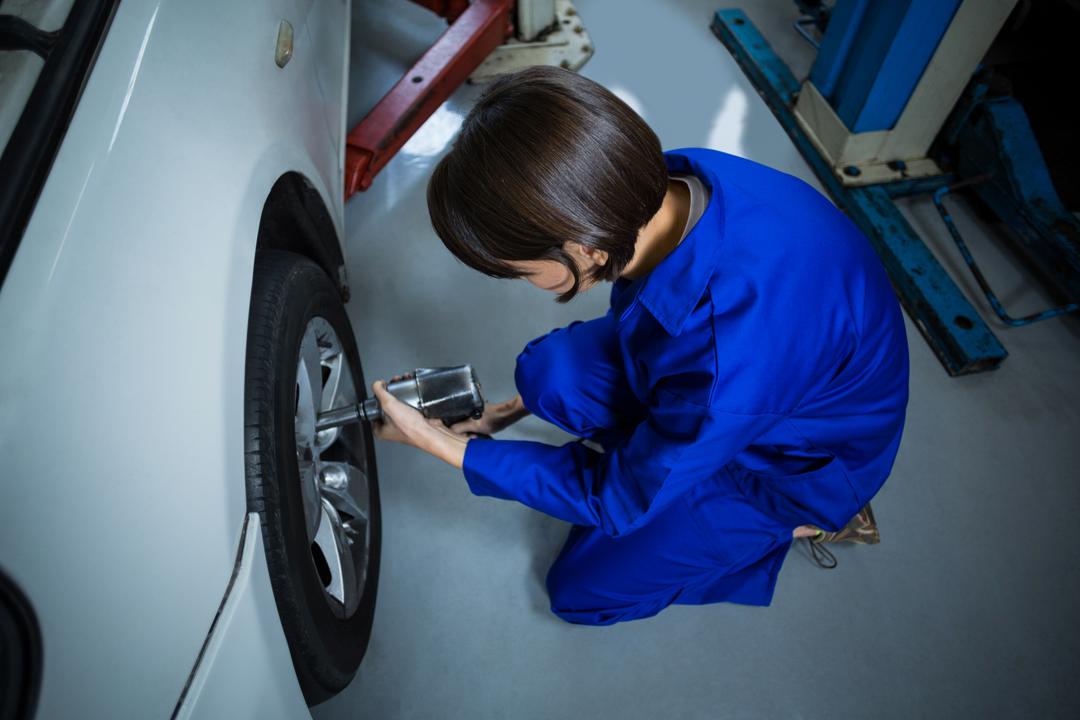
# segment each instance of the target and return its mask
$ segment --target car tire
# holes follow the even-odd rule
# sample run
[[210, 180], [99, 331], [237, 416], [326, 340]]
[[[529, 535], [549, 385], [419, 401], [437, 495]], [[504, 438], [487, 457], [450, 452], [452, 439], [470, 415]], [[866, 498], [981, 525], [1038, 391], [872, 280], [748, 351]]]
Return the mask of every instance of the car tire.
[[301, 255], [279, 251], [261, 251], [256, 256], [249, 320], [245, 388], [245, 432], [248, 511], [258, 513], [274, 596], [301, 689], [309, 706], [326, 700], [349, 684], [367, 648], [375, 609], [381, 538], [378, 486], [371, 429], [366, 423], [317, 432], [311, 414], [363, 400], [366, 394], [361, 365], [350, 324], [335, 285], [320, 267]]

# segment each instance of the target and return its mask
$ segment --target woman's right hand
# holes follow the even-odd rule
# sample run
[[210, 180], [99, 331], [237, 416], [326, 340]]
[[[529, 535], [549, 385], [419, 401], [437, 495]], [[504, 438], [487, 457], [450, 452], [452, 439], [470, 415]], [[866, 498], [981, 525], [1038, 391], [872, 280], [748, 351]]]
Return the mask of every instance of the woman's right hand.
[[468, 419], [455, 424], [450, 429], [456, 432], [469, 435], [492, 435], [504, 429], [529, 414], [522, 401], [521, 397], [517, 394], [513, 399], [498, 403], [486, 403], [483, 415], [478, 419]]

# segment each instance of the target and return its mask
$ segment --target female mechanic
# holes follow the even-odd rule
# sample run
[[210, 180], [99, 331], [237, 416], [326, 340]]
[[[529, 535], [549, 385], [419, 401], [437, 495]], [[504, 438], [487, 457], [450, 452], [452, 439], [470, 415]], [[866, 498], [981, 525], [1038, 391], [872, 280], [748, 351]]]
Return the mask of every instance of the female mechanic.
[[[375, 429], [380, 437], [413, 445], [461, 468], [472, 493], [515, 501], [574, 524], [546, 579], [552, 611], [571, 623], [602, 625], [651, 616], [673, 603], [770, 603], [781, 566], [794, 538], [807, 538], [820, 564], [835, 564], [822, 543], [841, 539], [875, 543], [878, 534], [868, 504], [890, 472], [900, 441], [908, 394], [908, 360], [904, 322], [886, 274], [865, 236], [821, 194], [799, 179], [739, 157], [699, 147], [662, 152], [658, 138], [639, 116], [604, 87], [567, 70], [535, 66], [491, 83], [468, 116], [452, 149], [438, 164], [428, 186], [428, 206], [435, 231], [456, 258], [488, 276], [525, 279], [564, 301], [610, 280], [610, 310], [602, 317], [561, 328], [530, 342], [518, 357], [515, 378], [519, 396], [487, 407], [482, 418], [445, 428], [389, 395], [381, 381], [373, 386], [387, 419]], [[530, 412], [589, 442], [552, 445], [487, 438]]]

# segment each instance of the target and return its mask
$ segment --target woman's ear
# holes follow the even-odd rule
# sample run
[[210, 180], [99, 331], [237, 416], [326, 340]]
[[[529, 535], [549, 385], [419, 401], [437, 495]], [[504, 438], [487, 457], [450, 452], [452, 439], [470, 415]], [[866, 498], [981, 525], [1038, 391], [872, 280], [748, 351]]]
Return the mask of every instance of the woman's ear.
[[564, 246], [568, 252], [579, 260], [580, 264], [584, 265], [583, 269], [587, 270], [606, 265], [609, 259], [609, 253], [603, 250], [584, 245], [575, 241], [567, 241]]

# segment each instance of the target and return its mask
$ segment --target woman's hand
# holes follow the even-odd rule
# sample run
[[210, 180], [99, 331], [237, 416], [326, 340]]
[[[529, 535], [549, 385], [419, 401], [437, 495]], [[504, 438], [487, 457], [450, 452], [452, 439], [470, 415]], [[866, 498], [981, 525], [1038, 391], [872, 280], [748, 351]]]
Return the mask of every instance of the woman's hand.
[[392, 441], [414, 446], [431, 454], [460, 469], [463, 465], [465, 451], [469, 437], [444, 426], [441, 420], [426, 418], [417, 410], [399, 400], [387, 391], [385, 381], [376, 381], [372, 387], [374, 395], [378, 399], [383, 415], [383, 419], [373, 423], [373, 430], [380, 439]]
[[492, 435], [504, 429], [530, 413], [524, 406], [521, 397], [518, 395], [511, 399], [500, 403], [486, 403], [482, 418], [476, 419], [469, 419], [455, 424], [450, 428], [456, 432], [467, 436], [486, 435]]

